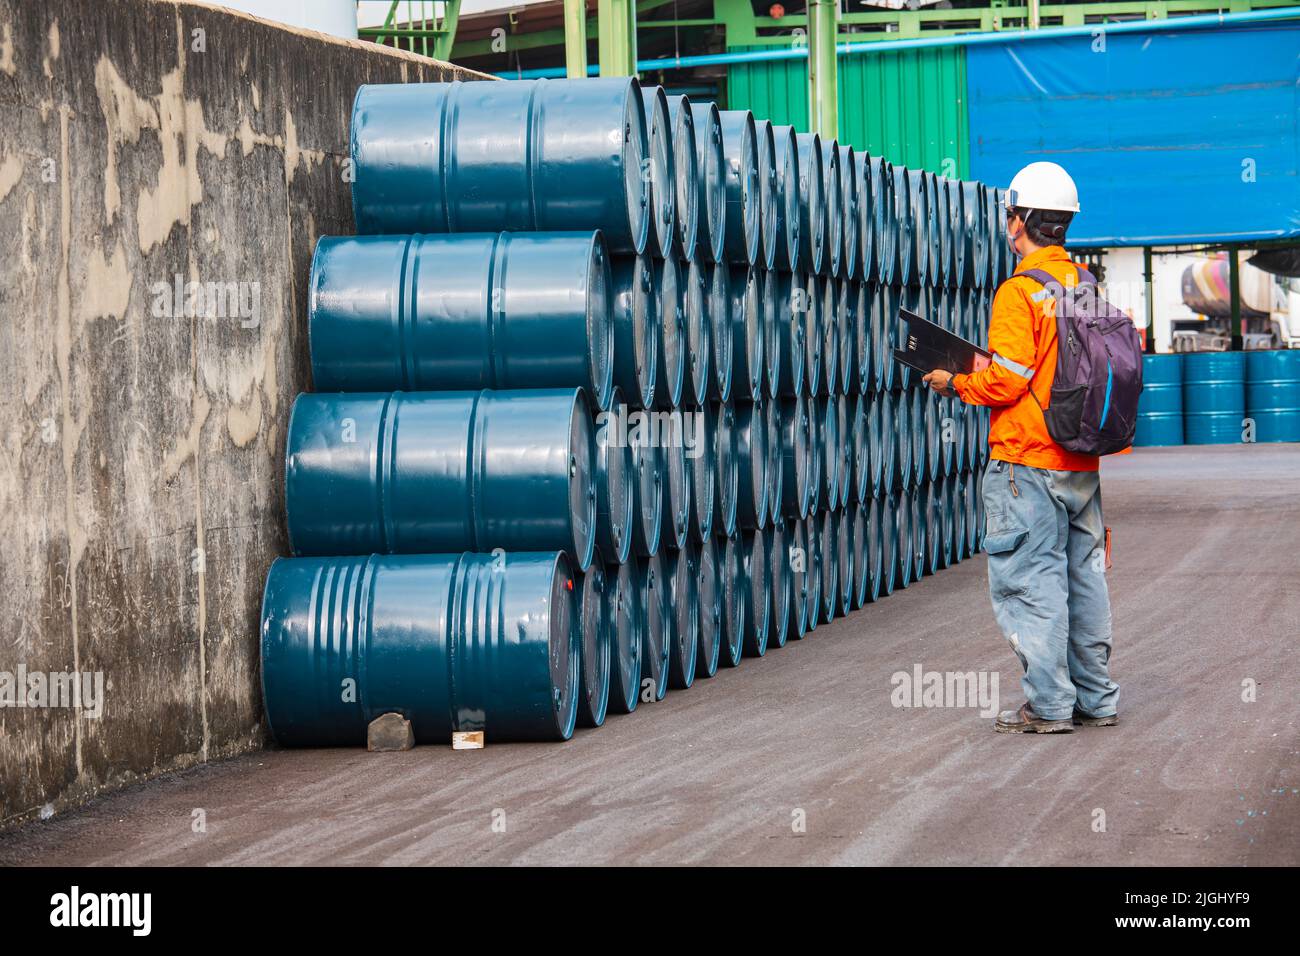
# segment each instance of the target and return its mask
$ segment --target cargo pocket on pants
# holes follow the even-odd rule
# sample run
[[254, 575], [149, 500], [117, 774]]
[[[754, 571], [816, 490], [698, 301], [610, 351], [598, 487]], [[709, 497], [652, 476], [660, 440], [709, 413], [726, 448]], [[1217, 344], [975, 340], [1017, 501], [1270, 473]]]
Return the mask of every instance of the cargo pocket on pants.
[[1028, 585], [1022, 583], [1015, 571], [1014, 563], [1015, 553], [1027, 539], [1028, 530], [995, 528], [995, 517], [991, 515], [983, 546], [988, 556], [990, 571], [990, 589], [994, 599], [1008, 599], [1024, 593]]

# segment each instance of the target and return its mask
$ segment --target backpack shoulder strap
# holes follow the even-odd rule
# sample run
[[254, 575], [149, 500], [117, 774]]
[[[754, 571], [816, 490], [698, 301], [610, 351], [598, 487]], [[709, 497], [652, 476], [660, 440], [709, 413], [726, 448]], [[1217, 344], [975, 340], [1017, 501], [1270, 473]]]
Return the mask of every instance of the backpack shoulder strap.
[[1025, 277], [1032, 279], [1040, 285], [1045, 287], [1058, 281], [1051, 274], [1041, 269], [1033, 269], [1014, 273], [1010, 278]]

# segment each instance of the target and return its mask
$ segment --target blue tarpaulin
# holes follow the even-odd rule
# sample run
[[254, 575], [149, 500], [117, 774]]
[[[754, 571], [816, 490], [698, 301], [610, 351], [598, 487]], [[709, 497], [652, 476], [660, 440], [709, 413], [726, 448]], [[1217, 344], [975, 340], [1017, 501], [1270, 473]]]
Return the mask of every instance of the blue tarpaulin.
[[1267, 26], [1069, 37], [970, 47], [967, 60], [972, 176], [1003, 187], [1023, 164], [1038, 160], [1059, 162], [1079, 185], [1081, 210], [1069, 232], [1070, 246], [1166, 245], [1207, 242], [1244, 241], [1300, 236], [1300, 25], [1281, 23]]

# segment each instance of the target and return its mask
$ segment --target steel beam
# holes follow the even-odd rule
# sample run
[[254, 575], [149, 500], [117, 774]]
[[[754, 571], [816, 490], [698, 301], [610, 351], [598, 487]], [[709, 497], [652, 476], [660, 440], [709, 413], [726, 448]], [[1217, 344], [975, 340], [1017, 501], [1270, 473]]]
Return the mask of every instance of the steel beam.
[[564, 18], [566, 73], [568, 78], [585, 78], [587, 74], [587, 45], [586, 0], [564, 0]]
[[838, 0], [809, 0], [808, 31], [809, 53], [809, 112], [811, 129], [826, 139], [838, 137], [838, 71], [836, 46], [838, 17]]
[[599, 71], [601, 76], [627, 76], [635, 74], [637, 57], [636, 25], [636, 5], [634, 0], [598, 0]]

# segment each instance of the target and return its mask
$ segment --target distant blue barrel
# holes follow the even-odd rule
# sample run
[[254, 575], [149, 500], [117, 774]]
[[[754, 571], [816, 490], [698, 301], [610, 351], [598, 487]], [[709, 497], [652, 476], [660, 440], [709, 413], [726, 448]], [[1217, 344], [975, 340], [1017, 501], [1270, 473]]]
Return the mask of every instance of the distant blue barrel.
[[715, 533], [730, 535], [737, 525], [737, 504], [739, 493], [739, 455], [737, 445], [735, 407], [733, 403], [719, 404], [715, 403], [706, 422], [717, 472], [715, 487], [715, 508], [713, 526]]
[[806, 369], [805, 343], [806, 325], [806, 277], [800, 272], [782, 272], [777, 274], [777, 335], [773, 343], [765, 342], [765, 352], [778, 366], [778, 394], [786, 399], [803, 393]]
[[841, 509], [852, 499], [856, 499], [856, 491], [853, 482], [853, 472], [854, 438], [851, 432], [850, 405], [848, 396], [841, 393], [834, 397], [836, 424], [836, 433], [839, 438], [838, 443], [837, 486], [836, 499]]
[[871, 403], [869, 396], [855, 394], [847, 398], [849, 440], [847, 444], [850, 452], [851, 500], [861, 503], [869, 496], [871, 488], [871, 477], [869, 468], [870, 440], [868, 422], [868, 408]]
[[937, 481], [929, 481], [920, 490], [918, 503], [923, 531], [921, 538], [924, 545], [922, 570], [924, 575], [930, 575], [941, 569], [943, 542], [943, 517], [942, 484]]
[[1183, 390], [1185, 439], [1187, 444], [1235, 444], [1241, 441], [1246, 408], [1245, 389], [1245, 352], [1195, 352], [1184, 355], [1184, 379]]
[[910, 487], [915, 475], [912, 458], [914, 448], [911, 392], [905, 391], [894, 396], [893, 439], [895, 453], [893, 459], [895, 465], [893, 481], [891, 487], [896, 488]]
[[867, 560], [867, 528], [869, 507], [853, 499], [847, 510], [847, 529], [848, 545], [851, 562], [851, 572], [850, 610], [860, 609], [867, 602], [869, 583]]
[[1184, 444], [1183, 367], [1183, 356], [1179, 354], [1154, 354], [1143, 356], [1143, 387], [1139, 400], [1134, 446], [1175, 446]]
[[927, 479], [930, 467], [929, 457], [931, 445], [927, 428], [926, 406], [932, 390], [919, 384], [909, 391], [912, 404], [911, 432], [913, 440], [913, 486], [917, 486]]
[[733, 358], [731, 324], [730, 266], [723, 264], [709, 264], [704, 271], [707, 290], [706, 303], [709, 315], [713, 348], [712, 364], [714, 373], [709, 385], [709, 398], [726, 402], [731, 396], [735, 362]]
[[877, 393], [863, 396], [866, 416], [866, 448], [865, 452], [866, 496], [876, 497], [881, 493], [884, 474], [884, 452], [882, 415], [887, 393]]
[[804, 390], [810, 396], [822, 394], [823, 362], [823, 351], [825, 338], [823, 285], [820, 276], [808, 272], [801, 301], [802, 310], [796, 314], [802, 315], [805, 328], [804, 342], [806, 363], [805, 367]]
[[560, 552], [518, 552], [505, 555], [462, 554], [289, 558], [276, 559], [268, 574], [261, 611], [260, 643], [263, 698], [271, 735], [282, 746], [364, 746], [370, 721], [393, 711], [410, 720], [417, 743], [446, 743], [454, 731], [484, 731], [489, 741], [567, 740], [575, 726], [580, 685], [581, 631], [574, 576], [568, 561]]
[[739, 399], [751, 399], [765, 392], [763, 307], [761, 302], [762, 292], [762, 273], [753, 266], [731, 266], [729, 280], [729, 327], [731, 331], [732, 396]]
[[625, 442], [631, 447], [635, 477], [632, 531], [632, 550], [635, 555], [646, 556], [657, 553], [661, 546], [664, 511], [672, 507], [664, 502], [668, 495], [666, 470], [663, 451], [658, 445], [637, 440], [631, 433], [631, 416], [640, 412], [628, 412], [622, 422], [623, 434], [618, 440]]
[[822, 617], [822, 524], [819, 513], [814, 513], [804, 520], [805, 534], [804, 532], [807, 596], [807, 614], [805, 634], [815, 631]]
[[608, 407], [614, 346], [610, 263], [599, 232], [567, 234], [322, 237], [312, 259], [308, 313], [313, 379], [318, 391], [453, 390], [583, 386], [598, 407]]
[[595, 419], [595, 483], [597, 494], [596, 521], [596, 546], [604, 560], [619, 563], [626, 561], [631, 547], [633, 532], [635, 467], [631, 448], [625, 443], [620, 444], [609, 440], [611, 428], [617, 429], [618, 410], [625, 407], [620, 390], [615, 389], [611, 401], [614, 412], [597, 412]]
[[883, 533], [881, 517], [880, 498], [871, 496], [862, 507], [866, 518], [863, 557], [865, 564], [862, 572], [867, 580], [864, 601], [871, 602], [878, 600], [882, 592], [882, 569]]
[[737, 401], [735, 412], [735, 428], [738, 474], [737, 520], [740, 527], [748, 529], [762, 528], [766, 525], [769, 515], [767, 470], [768, 464], [765, 406], [760, 398], [758, 402]]
[[847, 284], [847, 338], [846, 356], [847, 364], [846, 392], [860, 394], [868, 391], [872, 384], [870, 333], [871, 308], [875, 297], [866, 283], [852, 281]]
[[805, 522], [803, 518], [788, 518], [786, 522], [786, 554], [779, 557], [786, 562], [789, 573], [789, 591], [787, 635], [789, 640], [801, 640], [807, 631], [809, 577], [807, 573], [807, 544]]
[[662, 700], [667, 693], [670, 674], [671, 640], [670, 636], [671, 614], [663, 551], [647, 557], [643, 556], [635, 558], [643, 632], [641, 680], [649, 681], [656, 700]]
[[646, 427], [650, 429], [650, 440], [658, 444], [664, 468], [664, 502], [662, 513], [661, 547], [680, 549], [689, 535], [691, 476], [688, 470], [685, 443], [688, 439], [686, 429], [693, 421], [685, 417], [680, 409], [647, 413], [649, 417]]
[[657, 262], [658, 275], [657, 279], [659, 312], [656, 323], [657, 335], [657, 365], [653, 404], [657, 409], [668, 409], [680, 404], [685, 378], [687, 335], [682, 289], [677, 260], [671, 257]]
[[736, 530], [717, 540], [722, 586], [722, 635], [720, 661], [723, 667], [736, 667], [741, 663], [743, 651], [747, 612], [744, 590], [742, 553], [743, 543], [740, 531]]
[[624, 714], [634, 711], [639, 700], [641, 684], [642, 654], [644, 641], [640, 602], [640, 590], [635, 559], [621, 564], [605, 563], [606, 594], [606, 625], [609, 629], [610, 659], [610, 678], [609, 711]]
[[769, 639], [771, 615], [770, 572], [765, 544], [764, 530], [747, 530], [742, 531], [741, 568], [741, 590], [742, 600], [745, 605], [745, 622], [743, 652], [746, 656], [761, 657], [765, 655]]
[[818, 277], [818, 292], [821, 297], [822, 361], [820, 395], [837, 394], [841, 389], [839, 375], [841, 367], [840, 354], [841, 337], [839, 332], [841, 323], [841, 302], [838, 293], [838, 281], [828, 274]]
[[894, 394], [889, 392], [880, 392], [877, 397], [881, 407], [880, 454], [882, 479], [879, 494], [886, 494], [895, 487], [897, 479], [896, 403]]
[[594, 547], [597, 497], [592, 413], [581, 389], [499, 392], [301, 394], [292, 405], [286, 442], [285, 491], [290, 544], [296, 554], [441, 553], [464, 550], [564, 550], [581, 570], [590, 564]]
[[767, 480], [768, 524], [775, 522], [783, 516], [784, 480], [784, 433], [782, 421], [781, 403], [779, 399], [769, 399], [765, 403], [767, 466], [765, 476]]
[[837, 616], [846, 616], [852, 610], [856, 585], [851, 519], [852, 515], [852, 505], [847, 503], [842, 505], [840, 511], [832, 517], [836, 555], [837, 587]]
[[898, 210], [895, 195], [895, 176], [893, 164], [880, 158], [873, 157], [873, 162], [880, 161], [880, 190], [876, 204], [879, 209], [876, 225], [877, 232], [876, 243], [877, 281], [884, 286], [892, 285], [899, 278], [896, 271], [898, 254], [899, 230]]
[[703, 538], [696, 547], [688, 552], [693, 574], [697, 582], [697, 599], [699, 611], [699, 645], [696, 658], [696, 678], [715, 676], [719, 663], [722, 637], [723, 589], [717, 547], [718, 538], [710, 534]]
[[800, 222], [801, 240], [801, 267], [810, 275], [820, 275], [824, 268], [824, 258], [827, 254], [826, 186], [821, 139], [817, 133], [797, 133], [796, 138], [800, 174], [801, 204]]
[[714, 522], [718, 479], [715, 445], [712, 440], [713, 431], [709, 422], [714, 412], [711, 404], [706, 402], [697, 407], [683, 412], [684, 432], [688, 442], [686, 449], [686, 462], [690, 488], [690, 514], [689, 523], [693, 539], [698, 542], [711, 536]]
[[661, 86], [643, 86], [641, 90], [649, 141], [649, 247], [658, 257], [673, 257], [673, 248], [677, 235], [676, 210], [677, 189], [676, 158], [673, 141], [673, 124], [665, 91]]
[[929, 174], [922, 170], [908, 170], [907, 174], [911, 184], [912, 212], [912, 260], [913, 268], [910, 278], [909, 285], [924, 286], [931, 282], [931, 185]]
[[658, 326], [660, 310], [658, 283], [652, 260], [648, 257], [629, 257], [614, 257], [611, 273], [613, 288], [612, 303], [614, 346], [613, 351], [613, 381], [622, 391], [627, 401], [639, 407], [648, 407], [653, 403], [658, 371]]
[[897, 516], [893, 494], [887, 492], [878, 498], [881, 535], [881, 554], [880, 593], [881, 597], [891, 595], [896, 588], [898, 564], [897, 558], [898, 542]]
[[778, 160], [773, 125], [769, 120], [755, 119], [756, 148], [758, 164], [759, 198], [758, 212], [760, 241], [757, 263], [765, 269], [775, 269], [778, 240], [778, 209], [779, 199], [777, 165]]
[[748, 110], [724, 110], [719, 113], [722, 129], [723, 150], [726, 161], [726, 232], [725, 255], [729, 261], [753, 265], [759, 261], [761, 194], [759, 180], [758, 144], [753, 114]]
[[825, 396], [815, 401], [816, 413], [814, 421], [819, 431], [818, 443], [822, 454], [822, 499], [825, 510], [837, 510], [841, 503], [839, 496], [841, 486], [840, 471], [843, 456], [837, 400], [833, 397]]
[[713, 311], [710, 307], [709, 271], [706, 265], [697, 260], [685, 264], [679, 272], [685, 333], [685, 339], [683, 344], [685, 369], [680, 404], [694, 406], [706, 401], [714, 380], [713, 357]]
[[854, 332], [854, 315], [857, 305], [856, 284], [842, 277], [836, 281], [836, 328], [838, 339], [839, 368], [837, 378], [838, 392], [842, 394], [858, 389], [855, 371], [857, 360], [857, 350]]
[[902, 589], [908, 588], [914, 578], [915, 562], [915, 533], [912, 525], [913, 511], [911, 493], [909, 489], [904, 488], [896, 492], [893, 498], [893, 506], [895, 521], [897, 552], [897, 567], [898, 571], [897, 586]]
[[669, 686], [676, 689], [688, 689], [692, 684], [696, 674], [699, 639], [699, 619], [698, 580], [692, 556], [694, 545], [687, 539], [681, 550], [668, 550], [664, 556], [664, 569], [668, 608], [668, 627], [670, 650], [669, 673]]
[[796, 398], [779, 400], [782, 435], [781, 450], [781, 466], [783, 473], [781, 485], [781, 508], [783, 516], [791, 518], [801, 518], [808, 514], [811, 498], [811, 491], [809, 479], [812, 423], [808, 411], [808, 399], [801, 395]]
[[858, 281], [860, 277], [861, 235], [861, 224], [859, 216], [859, 169], [857, 156], [852, 146], [841, 145], [840, 177], [843, 224], [843, 249], [840, 275], [846, 280]]
[[773, 126], [776, 152], [777, 192], [777, 239], [775, 253], [775, 267], [786, 272], [800, 272], [802, 265], [801, 245], [802, 233], [802, 192], [797, 141], [794, 126]]
[[1247, 415], [1255, 421], [1255, 441], [1260, 442], [1300, 442], [1300, 349], [1246, 352], [1246, 387]]
[[780, 648], [786, 645], [789, 634], [789, 607], [791, 586], [786, 523], [783, 518], [770, 523], [764, 533], [764, 549], [767, 561], [766, 577], [769, 583], [770, 600], [769, 645]]
[[843, 190], [840, 169], [840, 148], [837, 140], [822, 138], [821, 142], [825, 188], [826, 253], [823, 257], [821, 274], [837, 278], [841, 274], [844, 246]]
[[838, 514], [830, 511], [823, 511], [814, 519], [819, 523], [821, 544], [820, 568], [822, 573], [821, 606], [821, 623], [830, 623], [839, 615], [841, 607], [839, 589], [841, 579], [837, 532], [838, 528]]
[[697, 245], [695, 258], [702, 256], [707, 262], [718, 263], [725, 262], [725, 250], [727, 207], [727, 180], [726, 161], [723, 149], [723, 137], [719, 111], [713, 102], [691, 103], [691, 108], [697, 153], [697, 180], [699, 188]]
[[607, 712], [610, 687], [610, 631], [606, 621], [607, 605], [605, 574], [602, 562], [596, 559], [581, 578], [580, 619], [580, 684], [577, 713], [578, 725], [586, 727], [598, 727], [603, 724]]
[[671, 95], [667, 97], [672, 124], [672, 138], [674, 157], [676, 204], [676, 231], [675, 253], [688, 261], [696, 261], [696, 248], [699, 232], [700, 201], [699, 166], [693, 113], [689, 99], [683, 95]]
[[614, 251], [645, 252], [649, 227], [649, 185], [641, 173], [649, 154], [649, 137], [640, 87], [633, 78], [361, 85], [355, 97], [350, 124], [354, 214], [359, 234], [601, 230]]
[[762, 328], [764, 373], [761, 384], [767, 398], [774, 399], [779, 395], [783, 352], [781, 340], [782, 332], [790, 326], [781, 322], [780, 282], [774, 270], [760, 269], [760, 319]]

